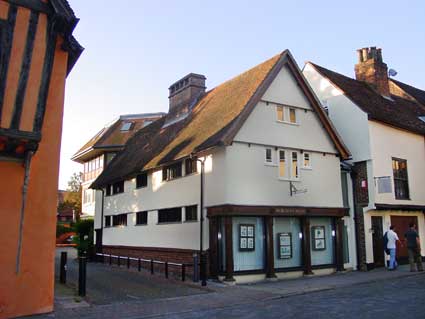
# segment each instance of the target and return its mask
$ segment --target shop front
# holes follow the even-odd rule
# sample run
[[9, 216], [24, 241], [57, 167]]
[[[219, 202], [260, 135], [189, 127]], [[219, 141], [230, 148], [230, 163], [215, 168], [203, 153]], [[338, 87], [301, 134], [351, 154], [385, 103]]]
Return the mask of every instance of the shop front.
[[230, 281], [241, 278], [245, 275], [250, 275], [251, 280], [258, 280], [266, 278], [284, 277], [296, 273], [309, 275], [324, 269], [340, 271], [344, 269], [344, 261], [347, 257], [347, 238], [344, 225], [343, 218], [348, 213], [346, 208], [279, 207], [261, 206], [222, 205], [208, 208], [208, 215], [210, 230], [210, 276]]

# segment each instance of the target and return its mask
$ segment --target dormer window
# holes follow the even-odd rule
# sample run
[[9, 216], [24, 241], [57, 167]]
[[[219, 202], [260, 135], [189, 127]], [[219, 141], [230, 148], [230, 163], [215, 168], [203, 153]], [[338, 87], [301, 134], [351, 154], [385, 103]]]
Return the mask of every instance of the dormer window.
[[120, 131], [123, 132], [129, 131], [132, 127], [132, 124], [134, 124], [130, 122], [126, 122], [122, 124]]

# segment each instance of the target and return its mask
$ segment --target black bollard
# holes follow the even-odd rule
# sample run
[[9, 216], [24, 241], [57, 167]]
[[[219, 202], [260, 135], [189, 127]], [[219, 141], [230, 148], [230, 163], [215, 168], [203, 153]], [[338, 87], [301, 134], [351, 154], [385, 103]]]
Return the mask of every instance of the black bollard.
[[200, 257], [200, 270], [201, 284], [202, 286], [206, 286], [207, 284], [206, 280], [207, 278], [206, 268], [207, 264], [207, 256], [205, 252], [203, 252]]
[[78, 290], [78, 295], [84, 297], [86, 294], [86, 270], [87, 258], [84, 256], [80, 256], [79, 259], [79, 271]]
[[198, 277], [199, 271], [198, 273], [199, 267], [199, 261], [198, 256], [197, 254], [193, 254], [193, 282], [198, 282], [199, 280], [199, 275]]
[[60, 267], [60, 283], [65, 284], [66, 284], [66, 280], [67, 262], [67, 252], [61, 252]]

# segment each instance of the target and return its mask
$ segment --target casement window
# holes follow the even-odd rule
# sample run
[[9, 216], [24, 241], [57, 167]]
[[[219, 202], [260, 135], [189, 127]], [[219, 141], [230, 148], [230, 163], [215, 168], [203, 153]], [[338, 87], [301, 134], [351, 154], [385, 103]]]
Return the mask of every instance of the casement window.
[[307, 153], [305, 151], [302, 155], [303, 164], [303, 168], [310, 169], [312, 168], [311, 163], [311, 153]]
[[182, 211], [181, 207], [177, 207], [179, 208], [174, 208], [164, 209], [158, 210], [158, 223], [172, 223], [181, 222], [182, 220]]
[[147, 211], [143, 211], [141, 212], [137, 212], [136, 215], [136, 225], [147, 225], [148, 221], [148, 213]]
[[136, 177], [136, 188], [138, 188], [147, 187], [148, 183], [148, 176], [146, 172], [144, 173], [138, 174]]
[[280, 149], [282, 150], [279, 150], [279, 178], [283, 179], [292, 180], [298, 180], [299, 178], [299, 152], [295, 151], [285, 150]]
[[297, 123], [297, 112], [296, 108], [284, 106], [276, 106], [276, 111], [277, 121], [280, 122], [295, 124]]
[[116, 215], [112, 216], [112, 224], [114, 227], [119, 226], [127, 226], [127, 214], [118, 214], [120, 215]]
[[114, 195], [116, 194], [123, 193], [124, 191], [124, 181], [120, 181], [113, 184], [108, 184], [106, 187], [106, 196]]
[[164, 167], [162, 173], [162, 177], [163, 181], [168, 181], [182, 176], [182, 164], [183, 163], [180, 162]]
[[107, 227], [111, 227], [111, 216], [105, 216], [105, 228]]
[[287, 170], [286, 155], [286, 151], [284, 150], [279, 150], [279, 177], [282, 178], [288, 178]]
[[282, 106], [276, 106], [277, 117], [277, 121], [284, 122], [285, 122], [285, 108]]
[[299, 177], [298, 160], [298, 153], [293, 151], [291, 153], [291, 178], [296, 179], [300, 178]]
[[265, 151], [265, 163], [268, 164], [273, 164], [273, 152], [272, 148], [266, 148]]
[[198, 206], [196, 205], [192, 205], [190, 206], [186, 206], [185, 209], [185, 221], [197, 221], [198, 219], [197, 215]]
[[185, 160], [185, 175], [189, 175], [195, 173], [197, 173], [197, 160], [196, 158], [190, 159], [190, 158]]
[[394, 179], [395, 197], [397, 199], [410, 199], [409, 191], [408, 178], [407, 165], [407, 161], [403, 159], [393, 158], [392, 159], [393, 175]]

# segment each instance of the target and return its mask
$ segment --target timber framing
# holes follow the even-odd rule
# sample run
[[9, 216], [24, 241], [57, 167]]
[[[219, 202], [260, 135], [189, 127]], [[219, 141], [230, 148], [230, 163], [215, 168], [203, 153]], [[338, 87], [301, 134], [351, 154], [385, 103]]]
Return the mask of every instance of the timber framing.
[[388, 210], [407, 211], [421, 211], [425, 213], [425, 206], [421, 205], [414, 205], [394, 204], [385, 204], [377, 203], [375, 204], [376, 210]]
[[341, 217], [348, 216], [349, 212], [349, 208], [323, 207], [290, 206], [260, 206], [238, 205], [227, 204], [225, 205], [212, 206], [207, 208], [207, 217], [224, 216], [270, 216], [277, 217], [281, 216], [284, 217], [300, 217], [304, 216], [313, 217], [323, 216], [334, 217]]

